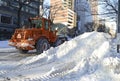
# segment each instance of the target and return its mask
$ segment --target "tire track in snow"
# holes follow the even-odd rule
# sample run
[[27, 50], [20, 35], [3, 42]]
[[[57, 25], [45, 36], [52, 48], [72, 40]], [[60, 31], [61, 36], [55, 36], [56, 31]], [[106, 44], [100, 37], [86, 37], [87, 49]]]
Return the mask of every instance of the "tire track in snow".
[[[46, 64], [50, 63], [52, 62], [45, 62], [48, 60], [46, 59], [47, 60], [41, 63], [39, 60], [37, 63], [33, 64], [31, 63], [27, 65], [25, 65], [25, 61], [20, 63], [17, 67], [13, 68], [13, 70], [9, 71], [3, 71], [5, 72], [1, 71], [0, 74], [0, 75], [4, 75], [9, 73], [13, 73], [25, 70], [26, 70], [30, 69], [28, 70], [38, 67], [40, 67]], [[11, 55], [2, 56], [4, 57], [8, 57], [12, 55], [12, 56], [16, 54], [9, 54]], [[17, 55], [19, 55], [18, 53]]]
[[[25, 75], [22, 77], [21, 76], [21, 80], [25, 81], [29, 80], [27, 81], [45, 81], [51, 79], [55, 77], [60, 77], [69, 73], [69, 71], [75, 67], [75, 63], [73, 62], [69, 62], [71, 63], [65, 63], [67, 64], [61, 63], [63, 64], [56, 67], [55, 66], [55, 70], [51, 70], [53, 71], [49, 72], [50, 71], [46, 72], [42, 77], [41, 75], [34, 78], [26, 78]], [[16, 75], [17, 71], [19, 74], [19, 71], [21, 72], [22, 71], [25, 71], [25, 70], [30, 71], [33, 69], [37, 68], [38, 67], [40, 67], [39, 63], [38, 66], [35, 65], [35, 67], [32, 67], [28, 69], [27, 67], [21, 67], [24, 69], [20, 69], [22, 70], [20, 71], [21, 70], [14, 70], [8, 73], [12, 74], [13, 73], [14, 74], [15, 73]], [[56, 65], [58, 63], [56, 62], [55, 62]], [[19, 76], [16, 77], [19, 78]], [[29, 65], [28, 67], [30, 67]], [[47, 64], [48, 64], [48, 63], [47, 62]], [[51, 65], [51, 64], [50, 63], [50, 65]], [[43, 67], [44, 67], [44, 66], [43, 65]], [[61, 66], [62, 66], [62, 67], [61, 68]], [[52, 69], [53, 69], [53, 68], [52, 67]], [[8, 75], [9, 75], [10, 74], [8, 74]], [[8, 78], [8, 77], [7, 76], [7, 78]], [[9, 76], [9, 78], [10, 78], [10, 77]], [[54, 64], [54, 63], [53, 63], [53, 64]]]
[[51, 68], [54, 69], [50, 71], [52, 72], [48, 72], [42, 76], [41, 75], [33, 78], [26, 78], [28, 79], [24, 78], [23, 77], [22, 81], [49, 81], [49, 80], [54, 78], [57, 77], [61, 77], [71, 72], [71, 70], [75, 67], [75, 63], [74, 62], [71, 62], [69, 63], [64, 64], [60, 65], [64, 67], [60, 68], [62, 67], [59, 68], [57, 67], [55, 68]]

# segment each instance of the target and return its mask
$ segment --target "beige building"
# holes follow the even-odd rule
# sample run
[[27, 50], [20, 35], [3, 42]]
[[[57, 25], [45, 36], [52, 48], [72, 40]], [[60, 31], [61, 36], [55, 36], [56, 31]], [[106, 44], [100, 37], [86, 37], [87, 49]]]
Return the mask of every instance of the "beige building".
[[64, 5], [64, 7], [68, 8], [72, 10], [74, 10], [74, 0], [62, 0]]
[[93, 20], [94, 22], [99, 24], [98, 11], [98, 0], [89, 0], [90, 5], [93, 17]]
[[65, 25], [69, 27], [67, 28], [72, 28], [76, 27], [76, 13], [72, 10], [74, 10], [74, 0], [51, 0], [50, 2], [51, 8], [50, 10], [51, 14], [50, 12], [51, 16], [51, 19], [53, 19], [53, 23], [60, 23]]

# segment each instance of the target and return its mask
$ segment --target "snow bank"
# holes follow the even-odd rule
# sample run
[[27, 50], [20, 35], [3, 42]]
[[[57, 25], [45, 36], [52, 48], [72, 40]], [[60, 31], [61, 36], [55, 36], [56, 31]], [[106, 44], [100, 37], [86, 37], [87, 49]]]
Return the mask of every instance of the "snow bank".
[[[93, 32], [91, 33], [86, 33], [71, 40], [55, 48], [51, 48], [47, 51], [46, 51], [39, 55], [33, 57], [29, 57], [25, 59], [22, 60], [14, 65], [15, 63], [12, 64], [11, 68], [5, 71], [3, 72], [5, 73], [0, 73], [0, 79], [4, 80], [21, 81], [48, 81], [46, 80], [51, 81], [120, 81], [120, 59], [117, 57], [116, 57], [114, 52], [112, 51], [111, 50], [110, 36], [108, 34]], [[3, 63], [6, 64], [6, 68], [8, 64], [9, 63]], [[0, 70], [2, 71], [1, 67]], [[15, 69], [12, 68], [15, 67]], [[17, 69], [16, 67], [17, 64]]]

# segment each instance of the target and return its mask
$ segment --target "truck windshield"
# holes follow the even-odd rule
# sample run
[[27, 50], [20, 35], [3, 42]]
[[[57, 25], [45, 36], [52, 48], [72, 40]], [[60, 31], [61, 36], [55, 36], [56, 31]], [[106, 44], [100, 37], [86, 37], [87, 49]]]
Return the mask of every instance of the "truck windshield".
[[33, 27], [38, 28], [42, 27], [42, 21], [40, 20], [32, 20], [32, 22], [31, 22], [33, 26]]

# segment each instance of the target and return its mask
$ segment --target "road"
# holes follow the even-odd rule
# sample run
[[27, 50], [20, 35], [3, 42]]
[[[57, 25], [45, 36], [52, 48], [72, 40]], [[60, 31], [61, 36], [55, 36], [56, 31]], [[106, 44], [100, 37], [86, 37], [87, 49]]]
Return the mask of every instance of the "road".
[[31, 51], [26, 54], [20, 54], [18, 50], [10, 48], [10, 49], [9, 49], [4, 48], [0, 49], [0, 61], [19, 61], [27, 57], [34, 56], [36, 55], [35, 49], [34, 51]]

